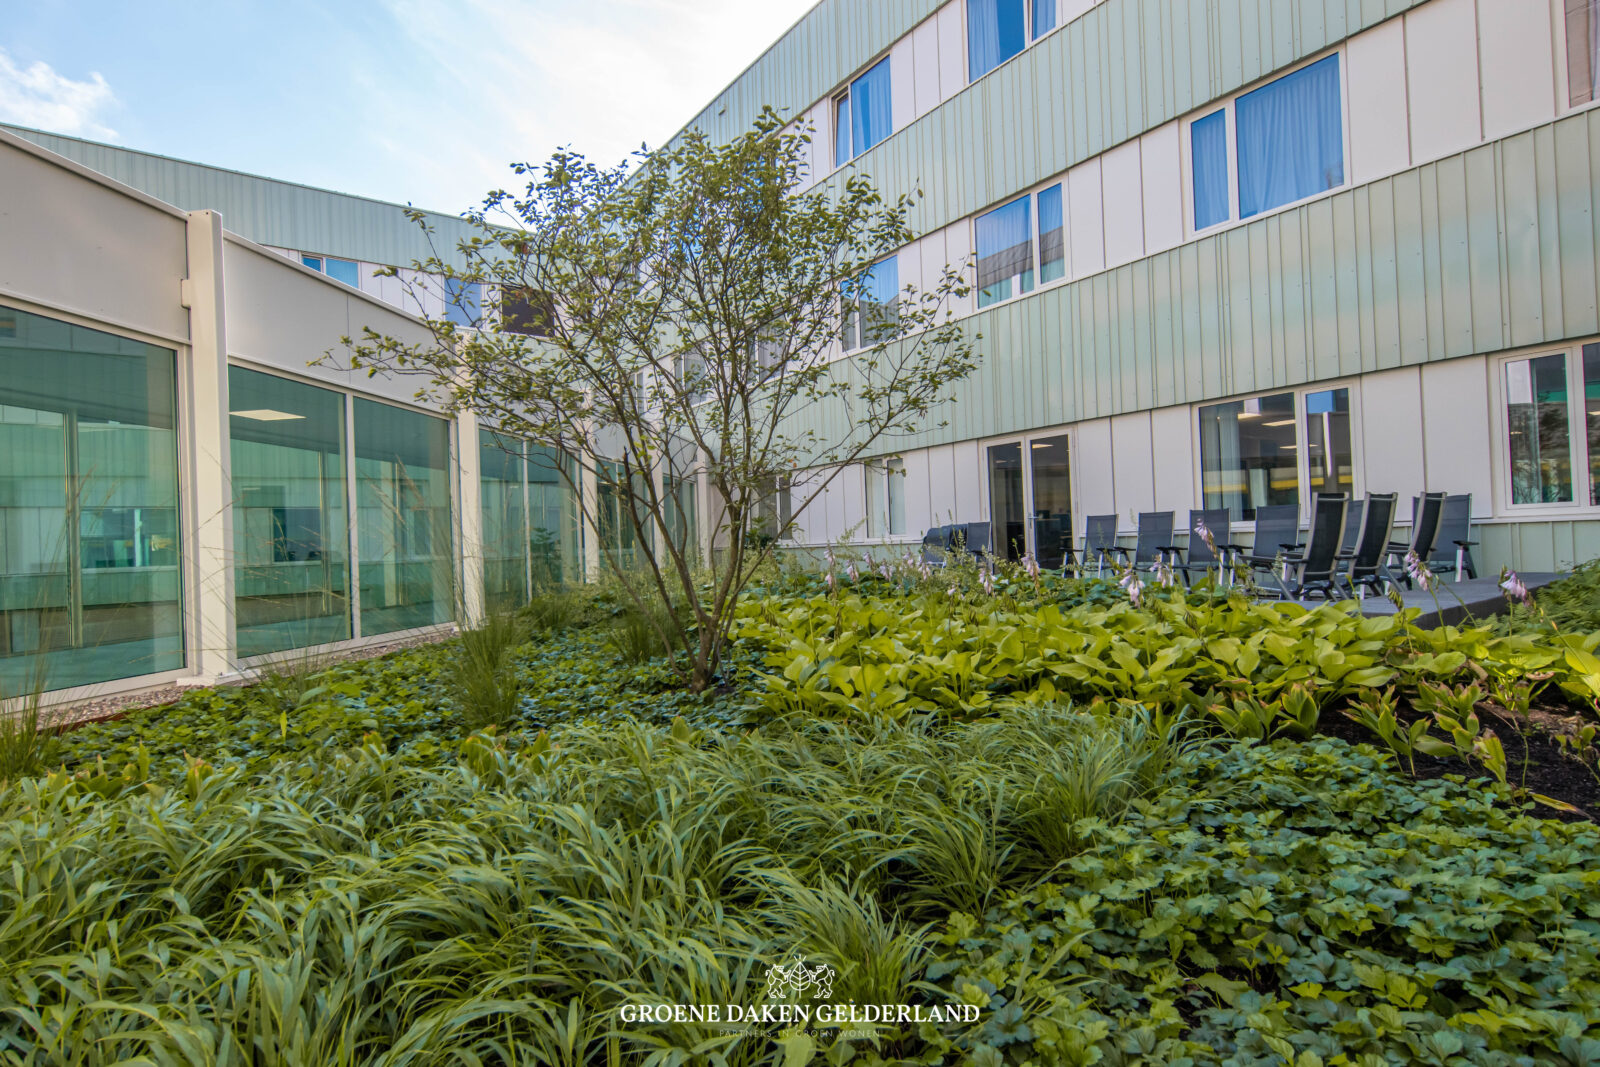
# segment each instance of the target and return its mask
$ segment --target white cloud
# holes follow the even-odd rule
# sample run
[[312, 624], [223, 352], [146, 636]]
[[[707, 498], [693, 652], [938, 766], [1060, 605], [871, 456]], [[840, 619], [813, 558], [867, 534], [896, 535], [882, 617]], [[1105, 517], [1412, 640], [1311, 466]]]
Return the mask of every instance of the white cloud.
[[[445, 204], [476, 197], [490, 186], [514, 181], [504, 165], [513, 161], [542, 161], [557, 147], [569, 145], [604, 166], [618, 162], [642, 143], [658, 146], [682, 128], [816, 0], [617, 0], [600, 6], [589, 0], [467, 0], [442, 5], [434, 0], [384, 0], [384, 5], [413, 50], [418, 65], [457, 94], [446, 108], [451, 121], [432, 129], [448, 141], [450, 150], [441, 154], [418, 153], [411, 167], [431, 190], [449, 189]], [[396, 111], [416, 102], [392, 100]], [[454, 181], [440, 172], [455, 170]]]
[[25, 68], [19, 67], [4, 50], [0, 48], [0, 121], [66, 134], [113, 141], [118, 135], [101, 120], [119, 101], [101, 73], [91, 72], [86, 80], [76, 81], [57, 72], [47, 63], [39, 61]]

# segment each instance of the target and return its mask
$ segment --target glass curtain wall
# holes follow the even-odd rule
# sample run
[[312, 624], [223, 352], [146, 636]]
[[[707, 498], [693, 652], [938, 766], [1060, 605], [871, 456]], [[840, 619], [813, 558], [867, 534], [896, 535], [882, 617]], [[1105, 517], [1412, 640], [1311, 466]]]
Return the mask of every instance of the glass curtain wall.
[[531, 543], [528, 534], [526, 494], [526, 464], [522, 441], [487, 430], [479, 430], [482, 541], [485, 607], [492, 612], [509, 611], [527, 602]]
[[577, 474], [571, 460], [545, 446], [529, 445], [527, 449], [527, 464], [529, 512], [529, 538], [533, 584], [536, 589], [582, 580], [579, 514], [574, 497], [557, 464], [565, 464], [568, 473]]
[[15, 309], [0, 307], [0, 688], [11, 694], [35, 684], [54, 689], [182, 668], [184, 661], [179, 563], [175, 421], [175, 352]]
[[450, 439], [448, 423], [442, 419], [359, 398], [354, 401], [354, 423], [361, 632], [366, 636], [449, 622], [455, 615]]
[[1307, 451], [1308, 486], [1311, 493], [1354, 492], [1353, 471], [1354, 467], [1351, 437], [1349, 389], [1341, 388], [1308, 393], [1305, 398], [1305, 439]]
[[228, 368], [237, 652], [242, 658], [343, 640], [352, 636], [349, 596], [349, 532], [346, 495], [345, 400], [342, 394], [239, 367]]
[[1564, 503], [1573, 501], [1573, 477], [1568, 402], [1567, 357], [1563, 353], [1504, 363], [1512, 504]]

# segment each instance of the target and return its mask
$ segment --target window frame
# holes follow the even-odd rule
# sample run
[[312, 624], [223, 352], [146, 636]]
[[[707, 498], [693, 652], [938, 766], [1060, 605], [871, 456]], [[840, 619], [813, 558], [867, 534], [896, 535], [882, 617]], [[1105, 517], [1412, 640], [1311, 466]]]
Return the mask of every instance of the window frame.
[[[1582, 365], [1583, 350], [1586, 345], [1600, 342], [1600, 338], [1586, 338], [1564, 343], [1497, 354], [1489, 359], [1490, 393], [1492, 405], [1491, 431], [1494, 436], [1492, 446], [1496, 453], [1493, 463], [1494, 494], [1497, 513], [1522, 517], [1549, 515], [1553, 517], [1570, 517], [1575, 513], [1593, 513], [1600, 510], [1600, 501], [1591, 501], [1587, 418]], [[1507, 365], [1553, 355], [1564, 355], [1566, 359], [1569, 462], [1572, 472], [1572, 501], [1514, 503], [1505, 370]]]
[[[1070, 249], [1071, 227], [1065, 173], [995, 203], [972, 215], [969, 221], [969, 236], [973, 253], [974, 271], [971, 300], [974, 315], [1073, 281]], [[1007, 207], [1028, 196], [1030, 215], [1031, 269], [1034, 281], [1031, 288], [985, 304], [981, 303], [982, 288], [976, 275], [979, 260], [978, 221], [993, 212]], [[1039, 196], [1043, 193], [1060, 186], [1062, 198], [1062, 275], [1043, 282], [1042, 237], [1040, 226]]]
[[[1223, 98], [1210, 101], [1178, 120], [1184, 233], [1186, 241], [1251, 223], [1352, 188], [1352, 167], [1349, 92], [1349, 63], [1344, 44], [1324, 50], [1244, 86]], [[1334, 56], [1339, 57], [1338, 75], [1343, 181], [1339, 185], [1259, 212], [1246, 219], [1240, 219], [1239, 179], [1236, 104], [1239, 99]], [[1194, 192], [1193, 124], [1219, 112], [1224, 112], [1224, 140], [1226, 145], [1228, 169], [1228, 215], [1226, 219], [1203, 228], [1196, 228]]]
[[[1190, 405], [1190, 429], [1193, 452], [1193, 508], [1205, 509], [1204, 455], [1199, 422], [1200, 412], [1207, 407], [1287, 394], [1293, 394], [1298, 516], [1301, 526], [1309, 522], [1311, 515], [1311, 490], [1306, 427], [1307, 397], [1312, 394], [1345, 389], [1349, 392], [1350, 411], [1351, 485], [1349, 491], [1352, 500], [1366, 494], [1360, 377], [1341, 377], [1302, 384], [1259, 390], [1249, 393], [1213, 398]], [[1240, 519], [1232, 523], [1237, 528], [1254, 529], [1255, 519]]]
[[1568, 53], [1568, 26], [1565, 0], [1550, 0], [1550, 14], [1554, 36], [1553, 48], [1554, 56], [1554, 71], [1556, 82], [1557, 116], [1574, 114], [1600, 106], [1600, 92], [1596, 93], [1590, 101], [1575, 105], [1571, 103], [1570, 80], [1570, 63]]
[[[855, 87], [862, 80], [882, 65], [890, 63], [892, 56], [891, 51], [885, 51], [866, 64], [839, 89], [829, 96], [829, 119], [832, 132], [832, 171], [837, 171], [890, 138], [898, 131], [893, 122], [894, 107], [893, 68], [891, 64], [886, 81], [890, 98], [890, 130], [882, 138], [859, 153], [854, 150], [854, 131], [856, 115]], [[839, 158], [840, 130], [839, 112], [841, 103], [848, 109], [849, 129], [845, 131], [850, 154], [843, 159]]]
[[[866, 526], [866, 540], [887, 543], [909, 540], [907, 517], [905, 513], [906, 465], [902, 455], [886, 455], [863, 461], [863, 514]], [[901, 528], [898, 532], [893, 528], [894, 506], [896, 495], [899, 501], [901, 514]], [[901, 479], [897, 494], [893, 490], [895, 477]], [[881, 510], [875, 509], [875, 503], [881, 505]]]
[[[1061, 6], [1063, 0], [1056, 0], [1056, 18], [1053, 26], [1042, 34], [1035, 36], [1033, 32], [1036, 0], [1024, 0], [1023, 26], [1024, 30], [1024, 45], [1020, 51], [1001, 60], [988, 70], [976, 77], [971, 76], [970, 0], [964, 0], [961, 11], [963, 69], [968, 78], [967, 86], [974, 85], [1025, 53], [1042, 41], [1061, 31], [1070, 20], [1063, 20]], [[1103, 1], [1094, 0], [1089, 10]], [[1081, 18], [1086, 11], [1076, 17]]]
[[[841, 357], [868, 350], [874, 347], [876, 342], [869, 343], [865, 342], [864, 319], [862, 311], [867, 293], [863, 291], [858, 294], [853, 307], [847, 305], [843, 293], [839, 295], [841, 311], [841, 334], [839, 338]], [[895, 297], [896, 319], [899, 317], [899, 299], [905, 287], [900, 283], [900, 249], [872, 263], [865, 273], [871, 273], [883, 264], [891, 262], [895, 264], [896, 278]]]

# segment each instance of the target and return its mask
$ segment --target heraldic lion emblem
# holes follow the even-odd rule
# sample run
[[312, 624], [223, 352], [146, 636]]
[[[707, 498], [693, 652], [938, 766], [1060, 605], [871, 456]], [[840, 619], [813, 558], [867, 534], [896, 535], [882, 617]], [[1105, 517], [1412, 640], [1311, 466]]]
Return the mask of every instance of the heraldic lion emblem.
[[803, 956], [796, 952], [788, 963], [773, 966], [767, 973], [767, 998], [773, 1000], [786, 1000], [803, 998], [809, 990], [815, 998], [830, 999], [832, 986], [835, 976], [833, 968], [826, 964], [820, 964], [814, 967], [807, 967]]

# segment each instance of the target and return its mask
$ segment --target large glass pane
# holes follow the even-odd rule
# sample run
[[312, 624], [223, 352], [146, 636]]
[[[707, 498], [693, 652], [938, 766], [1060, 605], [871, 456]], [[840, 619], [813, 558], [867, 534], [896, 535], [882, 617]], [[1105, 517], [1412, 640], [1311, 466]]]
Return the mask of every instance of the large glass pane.
[[835, 100], [835, 143], [834, 166], [841, 166], [851, 159], [852, 128], [850, 113], [850, 99], [848, 93]]
[[852, 123], [852, 146], [854, 155], [860, 155], [889, 136], [893, 131], [891, 99], [890, 60], [885, 58], [856, 80], [851, 86], [850, 103]]
[[12, 695], [36, 682], [51, 690], [182, 668], [184, 664], [180, 593], [175, 426], [175, 354], [169, 350], [18, 310], [0, 307], [0, 693]]
[[1068, 438], [1061, 436], [1030, 442], [1030, 454], [1035, 542], [1038, 562], [1045, 568], [1060, 568], [1064, 561], [1064, 549], [1072, 530]]
[[1600, 0], [1565, 0], [1566, 48], [1569, 104], [1575, 107], [1589, 103], [1600, 96]]
[[1569, 426], [1567, 369], [1565, 353], [1505, 363], [1505, 379], [1512, 502], [1518, 504], [1570, 502], [1572, 498], [1572, 470]]
[[1200, 230], [1228, 220], [1231, 216], [1226, 137], [1226, 111], [1220, 110], [1191, 123], [1191, 152], [1195, 229]]
[[969, 80], [975, 81], [1001, 63], [1022, 51], [1026, 43], [1025, 0], [967, 0]]
[[[688, 559], [693, 562], [699, 561], [698, 532], [697, 489], [695, 478], [669, 479], [664, 481], [664, 516], [673, 545]], [[788, 524], [787, 508], [780, 507], [779, 526], [780, 530]], [[786, 491], [780, 487], [780, 500]]]
[[359, 270], [357, 262], [329, 257], [325, 260], [324, 269], [327, 276], [354, 288], [359, 288]]
[[637, 489], [629, 491], [629, 471], [621, 463], [603, 462], [597, 465], [597, 533], [602, 558], [610, 557], [611, 565], [624, 571], [632, 569], [636, 563], [638, 534], [644, 523], [644, 516], [636, 515], [633, 510]]
[[1013, 295], [1030, 291], [1033, 287], [1033, 253], [1029, 198], [1024, 196], [977, 218], [976, 235], [978, 267], [979, 308], [1007, 299]]
[[1032, 27], [1033, 38], [1037, 39], [1050, 31], [1056, 26], [1057, 18], [1057, 0], [1033, 0]]
[[1228, 507], [1233, 521], [1253, 521], [1257, 506], [1299, 503], [1294, 394], [1283, 393], [1199, 408], [1204, 507], [1213, 508]]
[[1058, 184], [1038, 193], [1038, 204], [1040, 252], [1040, 279], [1043, 284], [1063, 277], [1065, 272], [1065, 235], [1062, 186]]
[[1585, 421], [1587, 434], [1590, 487], [1590, 504], [1600, 506], [1600, 344], [1588, 344], [1582, 350], [1583, 361]]
[[1340, 186], [1344, 183], [1342, 127], [1339, 79], [1339, 55], [1335, 54], [1238, 98], [1235, 105], [1240, 214], [1241, 219]]
[[351, 638], [348, 586], [344, 396], [337, 393], [238, 367], [228, 368], [237, 651], [246, 657]]
[[1351, 443], [1349, 389], [1341, 388], [1310, 393], [1306, 397], [1306, 431], [1307, 463], [1310, 492], [1338, 492], [1353, 493], [1353, 455]]
[[988, 453], [991, 519], [994, 550], [1009, 560], [1018, 560], [1026, 551], [1023, 485], [1022, 448], [1020, 442], [990, 446]]
[[464, 282], [454, 279], [446, 279], [445, 286], [446, 320], [459, 326], [477, 328], [482, 320], [482, 285], [474, 282]]
[[366, 636], [449, 622], [454, 616], [454, 563], [451, 504], [449, 426], [443, 419], [359, 398], [354, 411], [361, 632]]
[[867, 274], [862, 297], [862, 345], [867, 346], [878, 343], [898, 320], [899, 283], [898, 278], [898, 257], [892, 256], [875, 264]]
[[887, 530], [892, 537], [902, 535], [906, 532], [905, 509], [905, 465], [903, 459], [895, 458], [887, 461], [885, 465], [885, 485], [887, 501]]
[[527, 602], [529, 543], [524, 499], [525, 465], [522, 441], [487, 430], [479, 429], [480, 494], [485, 607], [492, 612], [508, 611]]
[[864, 467], [866, 490], [866, 530], [868, 538], [879, 538], [887, 533], [887, 509], [885, 497], [885, 468], [880, 462], [867, 462]]
[[579, 530], [578, 513], [573, 493], [557, 464], [564, 465], [567, 472], [573, 473], [575, 469], [570, 459], [563, 459], [552, 449], [531, 444], [528, 448], [529, 510], [529, 538], [533, 581], [536, 588], [581, 581], [583, 577], [579, 563]]

